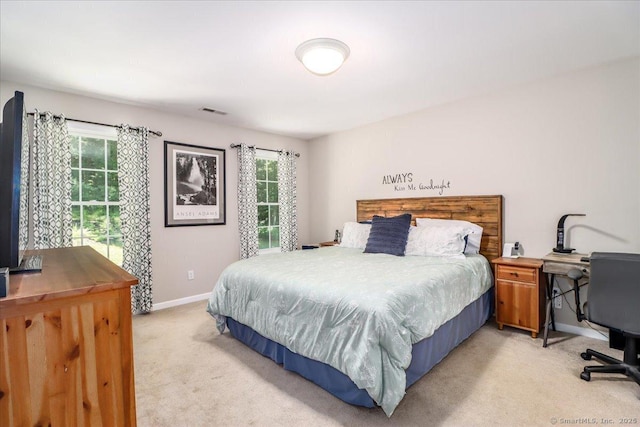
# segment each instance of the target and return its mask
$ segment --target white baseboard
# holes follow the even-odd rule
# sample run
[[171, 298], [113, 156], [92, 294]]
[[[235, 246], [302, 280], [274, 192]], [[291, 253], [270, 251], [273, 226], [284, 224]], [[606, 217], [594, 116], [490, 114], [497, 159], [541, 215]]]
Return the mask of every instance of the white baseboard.
[[570, 333], [576, 335], [584, 336], [601, 340], [606, 341], [608, 340], [608, 337], [603, 335], [592, 329], [588, 328], [565, 324], [555, 322], [555, 326], [557, 331]]
[[206, 293], [187, 297], [169, 301], [153, 304], [152, 311], [160, 310], [168, 308], [208, 299], [212, 293], [208, 292], [210, 293]]

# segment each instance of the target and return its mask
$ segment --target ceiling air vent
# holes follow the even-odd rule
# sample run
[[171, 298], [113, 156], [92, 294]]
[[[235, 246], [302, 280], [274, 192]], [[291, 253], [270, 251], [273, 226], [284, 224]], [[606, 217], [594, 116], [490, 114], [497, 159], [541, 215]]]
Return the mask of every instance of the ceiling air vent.
[[202, 111], [214, 114], [223, 115], [227, 115], [227, 113], [222, 111], [206, 107], [202, 107], [201, 110]]

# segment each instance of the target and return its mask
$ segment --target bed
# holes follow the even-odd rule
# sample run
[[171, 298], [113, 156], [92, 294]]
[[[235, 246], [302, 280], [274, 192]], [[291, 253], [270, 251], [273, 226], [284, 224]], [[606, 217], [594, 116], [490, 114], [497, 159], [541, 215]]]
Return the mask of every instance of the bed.
[[453, 197], [366, 200], [357, 201], [357, 222], [364, 222], [376, 216], [391, 217], [410, 212], [413, 222], [424, 217], [470, 221], [483, 227], [480, 254], [455, 257], [409, 256], [401, 257], [380, 253], [364, 253], [361, 249], [337, 246], [261, 256], [236, 262], [225, 269], [213, 290], [207, 309], [214, 318], [221, 333], [228, 327], [234, 337], [265, 356], [312, 381], [346, 402], [367, 407], [380, 406], [390, 417], [409, 386], [419, 379], [461, 342], [484, 324], [493, 311], [493, 278], [489, 261], [499, 255], [502, 239], [502, 196], [465, 196]]

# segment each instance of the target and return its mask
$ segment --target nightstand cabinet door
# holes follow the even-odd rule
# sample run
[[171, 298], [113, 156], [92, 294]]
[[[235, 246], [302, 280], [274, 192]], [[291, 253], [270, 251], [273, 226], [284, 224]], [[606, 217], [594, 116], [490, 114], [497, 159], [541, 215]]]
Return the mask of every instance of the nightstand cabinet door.
[[544, 277], [541, 270], [542, 261], [530, 258], [519, 258], [515, 259], [505, 258], [499, 258], [493, 261], [496, 268], [495, 274], [496, 278], [496, 320], [500, 330], [506, 325], [530, 331], [535, 339], [542, 328], [544, 320], [544, 308], [545, 290]]
[[498, 324], [514, 326], [524, 329], [539, 332], [538, 321], [538, 307], [537, 286], [529, 284], [499, 280], [496, 283], [496, 293], [497, 297], [496, 312], [496, 317]]

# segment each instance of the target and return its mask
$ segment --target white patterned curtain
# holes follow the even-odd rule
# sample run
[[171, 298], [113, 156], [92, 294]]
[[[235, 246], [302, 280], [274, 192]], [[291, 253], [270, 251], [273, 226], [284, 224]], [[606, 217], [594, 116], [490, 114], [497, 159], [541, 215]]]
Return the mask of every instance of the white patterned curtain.
[[132, 313], [149, 313], [152, 308], [152, 277], [151, 254], [150, 203], [149, 176], [148, 128], [131, 128], [127, 125], [122, 125], [118, 127], [117, 154], [121, 228], [123, 243], [123, 268], [138, 279], [139, 283], [131, 288], [131, 295]]
[[296, 177], [296, 153], [289, 151], [280, 151], [278, 157], [278, 197], [279, 201], [280, 239], [281, 252], [286, 252], [296, 250], [298, 241], [297, 224], [297, 209], [296, 194], [297, 190]]
[[241, 143], [238, 148], [238, 210], [240, 241], [240, 254], [242, 259], [253, 257], [259, 254], [258, 233], [257, 196], [256, 171], [256, 152], [255, 147], [251, 147]]
[[51, 112], [41, 113], [35, 109], [34, 120], [33, 163], [33, 240], [35, 249], [42, 249], [64, 247], [68, 247], [72, 245], [71, 180], [71, 156], [69, 135], [65, 116], [54, 116]]

